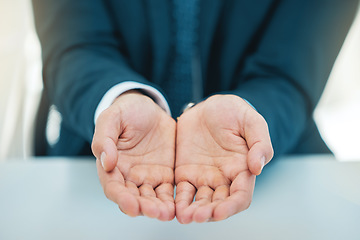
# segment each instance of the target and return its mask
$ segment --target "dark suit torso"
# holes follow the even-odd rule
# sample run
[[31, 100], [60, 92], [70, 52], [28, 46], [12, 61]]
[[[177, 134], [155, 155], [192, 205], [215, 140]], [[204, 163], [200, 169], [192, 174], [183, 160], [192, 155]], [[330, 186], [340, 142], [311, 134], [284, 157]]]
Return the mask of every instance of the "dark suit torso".
[[[259, 0], [255, 1], [239, 0], [202, 0], [200, 4], [199, 49], [201, 68], [202, 98], [218, 93], [222, 94], [226, 93], [235, 94], [248, 100], [268, 122], [271, 137], [276, 155], [287, 153], [309, 153], [329, 151], [320, 137], [312, 118], [312, 113], [320, 97], [334, 62], [355, 14], [357, 1], [320, 0], [316, 1], [292, 0]], [[95, 109], [104, 93], [114, 85], [123, 81], [136, 81], [154, 86], [163, 92], [166, 98], [167, 90], [164, 83], [169, 76], [170, 63], [173, 56], [173, 25], [171, 1], [165, 0], [107, 0], [102, 1], [98, 0], [33, 0], [37, 30], [41, 41], [43, 50], [45, 90], [39, 120], [38, 153], [65, 155], [90, 154], [89, 148], [94, 128], [93, 118]], [[59, 142], [54, 146], [44, 149], [43, 134], [44, 117], [50, 104], [55, 104], [63, 117], [62, 130]]]

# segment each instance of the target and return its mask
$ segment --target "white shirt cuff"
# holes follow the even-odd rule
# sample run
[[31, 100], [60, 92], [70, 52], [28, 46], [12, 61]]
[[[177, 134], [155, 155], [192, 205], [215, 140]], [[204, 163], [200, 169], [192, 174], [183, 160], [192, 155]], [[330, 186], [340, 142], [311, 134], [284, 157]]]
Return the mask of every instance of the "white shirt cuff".
[[96, 123], [96, 121], [100, 114], [111, 105], [118, 96], [127, 91], [132, 90], [139, 89], [141, 90], [150, 97], [164, 110], [170, 115], [171, 115], [170, 107], [169, 106], [164, 96], [156, 89], [155, 88], [148, 85], [132, 81], [127, 81], [118, 84], [109, 89], [102, 98], [96, 109], [94, 117], [94, 123]]

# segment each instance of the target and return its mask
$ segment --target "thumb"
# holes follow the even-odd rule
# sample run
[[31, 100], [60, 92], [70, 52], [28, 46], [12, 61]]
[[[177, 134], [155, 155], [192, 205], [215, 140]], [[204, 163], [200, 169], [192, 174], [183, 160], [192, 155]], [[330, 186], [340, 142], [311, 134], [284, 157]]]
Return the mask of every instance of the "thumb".
[[257, 175], [261, 174], [263, 167], [272, 159], [273, 155], [273, 151], [271, 146], [272, 145], [267, 143], [261, 142], [260, 142], [253, 144], [249, 151], [247, 161], [249, 169], [252, 174]]
[[269, 133], [268, 126], [264, 118], [258, 113], [255, 110], [247, 116], [251, 119], [246, 119], [244, 129], [245, 135], [245, 139], [248, 145], [249, 149], [247, 160], [248, 166], [251, 173], [255, 175], [259, 175], [262, 171], [263, 167], [271, 160], [274, 154]]
[[110, 108], [101, 113], [97, 121], [95, 126], [95, 130], [92, 143], [92, 150], [95, 157], [100, 160], [101, 164], [105, 171], [109, 172], [113, 170], [117, 163], [118, 154], [116, 145], [119, 138], [122, 132], [120, 125], [120, 119], [118, 115]]

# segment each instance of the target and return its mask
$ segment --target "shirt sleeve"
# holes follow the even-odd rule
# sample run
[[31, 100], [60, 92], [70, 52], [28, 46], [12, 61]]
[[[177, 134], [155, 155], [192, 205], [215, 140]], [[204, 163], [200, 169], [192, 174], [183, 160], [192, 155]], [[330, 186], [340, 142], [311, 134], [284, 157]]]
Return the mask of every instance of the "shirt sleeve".
[[114, 86], [108, 90], [102, 98], [97, 107], [95, 112], [94, 119], [94, 123], [96, 123], [96, 121], [100, 114], [111, 105], [116, 98], [126, 91], [138, 89], [145, 93], [148, 96], [153, 99], [155, 103], [156, 103], [165, 111], [171, 116], [171, 113], [170, 108], [164, 96], [155, 88], [151, 86], [145, 84], [132, 81], [125, 81]]

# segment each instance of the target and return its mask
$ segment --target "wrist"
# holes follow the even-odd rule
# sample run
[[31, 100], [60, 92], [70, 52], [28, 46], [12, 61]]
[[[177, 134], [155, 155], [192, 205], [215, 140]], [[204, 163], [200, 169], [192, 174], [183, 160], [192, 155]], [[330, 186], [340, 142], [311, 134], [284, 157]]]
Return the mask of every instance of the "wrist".
[[139, 113], [144, 112], [152, 111], [153, 113], [160, 112], [166, 114], [166, 113], [157, 103], [153, 101], [153, 99], [140, 91], [136, 90], [130, 90], [125, 92], [116, 98], [110, 107], [110, 108], [115, 110], [116, 111], [126, 115], [130, 114], [134, 114], [139, 115]]

